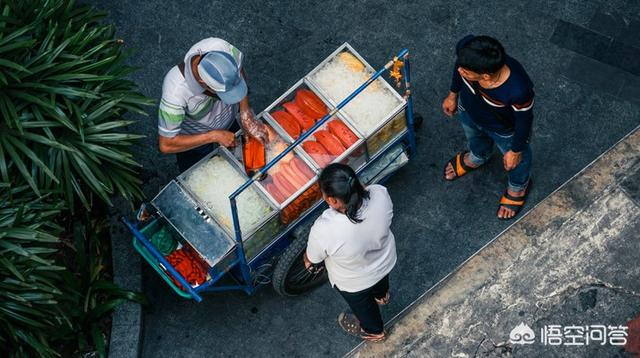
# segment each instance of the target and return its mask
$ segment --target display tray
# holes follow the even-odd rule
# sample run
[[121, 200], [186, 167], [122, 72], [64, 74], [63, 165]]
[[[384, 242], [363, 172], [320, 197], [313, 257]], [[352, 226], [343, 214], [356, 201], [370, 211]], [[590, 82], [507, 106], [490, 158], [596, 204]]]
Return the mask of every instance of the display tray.
[[[219, 147], [186, 171], [179, 175], [177, 179], [181, 185], [209, 216], [219, 224], [229, 237], [235, 238], [235, 232], [229, 198], [230, 195], [246, 182], [248, 178], [240, 162], [234, 158], [233, 154], [223, 147]], [[277, 209], [265, 195], [253, 183], [236, 198], [240, 228], [242, 232], [243, 241], [250, 237], [267, 222], [277, 215]]]
[[302, 79], [297, 82], [262, 112], [280, 129], [280, 131], [289, 142], [292, 142], [308, 131], [315, 123], [335, 108], [330, 103], [323, 95], [306, 80]]
[[[346, 42], [330, 55], [305, 77], [305, 80], [335, 107], [370, 77], [376, 71]], [[380, 77], [340, 110], [341, 114], [351, 122], [355, 128], [367, 138], [373, 137], [406, 106], [407, 102], [384, 78]]]
[[161, 190], [159, 194], [151, 201], [152, 205], [156, 208], [161, 216], [174, 228], [176, 233], [184, 240], [187, 241], [210, 266], [215, 265], [234, 245], [234, 243], [217, 223], [205, 214], [199, 204], [174, 180]]

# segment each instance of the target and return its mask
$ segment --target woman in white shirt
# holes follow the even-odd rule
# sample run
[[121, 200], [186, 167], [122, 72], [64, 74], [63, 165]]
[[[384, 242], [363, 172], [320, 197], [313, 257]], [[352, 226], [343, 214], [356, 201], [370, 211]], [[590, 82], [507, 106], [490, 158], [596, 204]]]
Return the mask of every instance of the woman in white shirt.
[[389, 298], [389, 290], [388, 275], [394, 266], [397, 260], [394, 236], [390, 229], [393, 213], [393, 205], [386, 188], [380, 185], [370, 185], [365, 189], [359, 181], [353, 169], [346, 165], [337, 163], [327, 166], [321, 173], [319, 182], [323, 197], [329, 206], [315, 222], [310, 231], [306, 253], [304, 258], [306, 267], [312, 269], [324, 261], [330, 281], [346, 301], [351, 309], [340, 314], [337, 322], [347, 333], [369, 341], [383, 341], [386, 337], [382, 319], [378, 305], [388, 304]]

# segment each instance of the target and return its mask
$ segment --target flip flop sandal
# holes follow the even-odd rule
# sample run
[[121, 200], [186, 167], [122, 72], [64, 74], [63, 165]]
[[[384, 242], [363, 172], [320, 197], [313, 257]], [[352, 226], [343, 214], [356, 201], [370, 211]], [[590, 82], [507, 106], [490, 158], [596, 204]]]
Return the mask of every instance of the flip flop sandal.
[[499, 206], [496, 215], [497, 215], [501, 207], [505, 207], [515, 212], [512, 217], [504, 217], [502, 218], [498, 217], [498, 219], [503, 220], [509, 220], [515, 218], [524, 205], [530, 189], [532, 182], [530, 180], [525, 189], [525, 194], [521, 197], [515, 197], [509, 194], [506, 190], [499, 202]]
[[380, 298], [376, 298], [374, 297], [375, 300], [378, 305], [381, 306], [389, 304], [390, 300], [390, 293], [388, 290], [384, 297]]
[[[469, 166], [464, 163], [464, 156], [470, 151], [466, 150], [468, 151], [459, 152], [445, 164], [444, 170], [444, 174], [445, 180], [449, 181], [453, 181], [465, 175], [469, 172], [479, 168], [479, 166], [474, 168]], [[448, 163], [452, 165], [455, 175], [453, 178], [449, 179], [446, 178], [447, 168]]]
[[362, 339], [371, 342], [380, 342], [386, 339], [386, 333], [384, 332], [377, 334], [371, 334], [364, 331], [360, 326], [359, 320], [351, 313], [346, 312], [342, 312], [338, 317], [338, 323], [343, 330], [348, 334]]

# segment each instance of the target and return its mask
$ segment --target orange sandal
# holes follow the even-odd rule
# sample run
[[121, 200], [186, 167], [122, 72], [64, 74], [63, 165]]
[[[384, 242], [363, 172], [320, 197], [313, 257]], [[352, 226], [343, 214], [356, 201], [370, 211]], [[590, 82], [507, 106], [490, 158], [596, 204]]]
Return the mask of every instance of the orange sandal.
[[[470, 151], [466, 150], [468, 151], [459, 152], [451, 159], [445, 164], [444, 170], [444, 174], [445, 180], [449, 181], [453, 181], [465, 175], [470, 172], [480, 167], [471, 167], [467, 165], [464, 161], [464, 156]], [[454, 178], [447, 179], [446, 175], [447, 171], [447, 164], [451, 164], [455, 174]]]
[[524, 195], [521, 197], [515, 197], [509, 194], [506, 190], [499, 202], [499, 206], [496, 215], [497, 215], [501, 207], [505, 207], [513, 211], [514, 211], [514, 215], [508, 218], [504, 217], [502, 218], [498, 217], [498, 219], [503, 220], [509, 220], [515, 218], [524, 206], [528, 194], [532, 183], [530, 179], [525, 189]]

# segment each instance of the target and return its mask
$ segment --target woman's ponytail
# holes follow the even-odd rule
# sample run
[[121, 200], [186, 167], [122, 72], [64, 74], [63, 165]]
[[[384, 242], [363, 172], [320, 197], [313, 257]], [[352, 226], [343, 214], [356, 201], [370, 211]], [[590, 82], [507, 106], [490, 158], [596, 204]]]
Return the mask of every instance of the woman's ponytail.
[[369, 194], [363, 187], [352, 168], [346, 165], [338, 163], [334, 163], [326, 167], [322, 172], [319, 179], [321, 190], [325, 195], [339, 199], [344, 203], [346, 207], [345, 214], [351, 222], [358, 223], [362, 221], [358, 216], [358, 212], [364, 201], [369, 198]]

